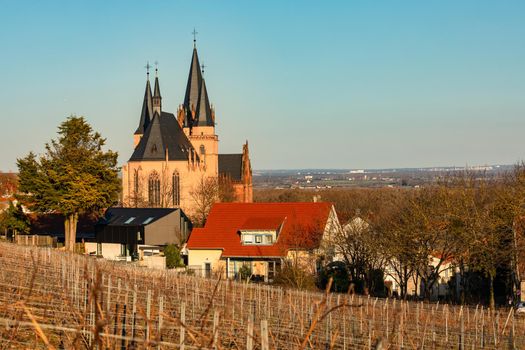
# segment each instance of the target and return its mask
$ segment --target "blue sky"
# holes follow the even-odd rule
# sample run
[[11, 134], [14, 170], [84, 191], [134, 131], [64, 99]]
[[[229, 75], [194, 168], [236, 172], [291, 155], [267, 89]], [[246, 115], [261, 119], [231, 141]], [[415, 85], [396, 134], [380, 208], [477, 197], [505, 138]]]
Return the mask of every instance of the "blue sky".
[[311, 168], [366, 168], [493, 164], [514, 163], [525, 158], [525, 1], [519, 1], [216, 1], [0, 1], [0, 117], [2, 128], [0, 143], [0, 170], [16, 170], [16, 158], [24, 156], [31, 150], [41, 152], [45, 143], [56, 136], [57, 126], [70, 114], [83, 115], [106, 138], [109, 147], [119, 152], [121, 165], [132, 153], [132, 135], [138, 122], [145, 81], [144, 63], [158, 61], [164, 109], [173, 113], [182, 101], [191, 57], [193, 27], [198, 30], [197, 44], [201, 61], [207, 66], [205, 74], [210, 98], [215, 107], [221, 153], [240, 152], [242, 143], [249, 139], [254, 169]]

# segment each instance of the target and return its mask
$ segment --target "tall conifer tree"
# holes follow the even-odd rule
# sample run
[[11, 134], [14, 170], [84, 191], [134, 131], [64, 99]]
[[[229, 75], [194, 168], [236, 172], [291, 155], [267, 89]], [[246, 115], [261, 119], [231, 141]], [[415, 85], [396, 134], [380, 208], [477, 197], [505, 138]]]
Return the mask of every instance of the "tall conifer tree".
[[67, 250], [73, 251], [76, 238], [76, 230], [79, 214], [96, 212], [109, 206], [117, 200], [120, 187], [117, 164], [117, 153], [110, 150], [102, 151], [106, 140], [88, 124], [83, 117], [71, 116], [58, 127], [58, 138], [46, 144], [44, 154], [38, 157], [31, 151], [26, 157], [17, 160], [19, 172], [19, 189], [22, 194], [21, 199], [34, 211], [41, 213], [59, 212], [64, 216], [65, 234], [65, 245]]

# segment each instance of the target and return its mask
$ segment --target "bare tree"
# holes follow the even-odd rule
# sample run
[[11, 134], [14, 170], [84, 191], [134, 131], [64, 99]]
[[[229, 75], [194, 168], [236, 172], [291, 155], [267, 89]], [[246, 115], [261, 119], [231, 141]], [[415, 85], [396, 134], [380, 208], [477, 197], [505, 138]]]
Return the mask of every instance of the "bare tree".
[[124, 198], [124, 202], [127, 206], [137, 208], [148, 207], [148, 201], [145, 195], [146, 191], [146, 187], [145, 186], [146, 182], [145, 178], [143, 174], [137, 170], [134, 170], [133, 179], [131, 185], [130, 195]]
[[220, 176], [218, 182], [219, 198], [221, 202], [234, 202], [236, 199], [235, 191], [233, 185], [233, 183], [230, 176]]
[[198, 227], [204, 226], [207, 217], [214, 203], [218, 202], [219, 198], [219, 189], [218, 182], [217, 178], [211, 177], [207, 177], [202, 176], [198, 183], [190, 193], [190, 195], [194, 202], [194, 218], [193, 223]]

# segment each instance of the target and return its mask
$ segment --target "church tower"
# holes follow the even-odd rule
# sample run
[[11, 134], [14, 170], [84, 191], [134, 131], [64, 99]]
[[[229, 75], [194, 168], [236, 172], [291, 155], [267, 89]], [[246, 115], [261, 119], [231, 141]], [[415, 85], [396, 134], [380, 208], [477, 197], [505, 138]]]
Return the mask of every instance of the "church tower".
[[180, 107], [178, 113], [178, 120], [193, 146], [197, 150], [201, 165], [210, 170], [213, 174], [218, 172], [218, 137], [215, 132], [215, 114], [213, 109], [210, 104], [205, 81], [203, 75], [203, 70], [204, 66], [200, 66], [197, 50], [194, 41], [194, 46], [187, 83], [184, 101]]
[[235, 195], [233, 200], [240, 202], [252, 202], [252, 173], [247, 143], [243, 148], [243, 153], [227, 154], [218, 154], [218, 138], [215, 128], [215, 113], [210, 101], [203, 69], [200, 64], [195, 40], [183, 103], [179, 107], [176, 115], [163, 110], [157, 66], [155, 70], [154, 88], [150, 87], [149, 72], [150, 64], [146, 64], [147, 78], [139, 123], [134, 135], [134, 150], [127, 163], [122, 168], [122, 205], [132, 207], [152, 207], [181, 208], [190, 216], [196, 214], [197, 204], [192, 193], [201, 186], [203, 179], [212, 179], [218, 182], [223, 178], [225, 184], [231, 183]]
[[158, 76], [158, 68], [156, 68], [155, 71], [155, 76], [154, 93], [152, 99], [153, 111], [153, 115], [158, 114], [160, 117], [162, 111], [161, 104], [162, 98], [160, 92], [160, 88]]
[[149, 67], [150, 69], [149, 62], [146, 66], [147, 70], [147, 79], [142, 108], [138, 126], [134, 134], [134, 147], [136, 147], [140, 141], [143, 136], [145, 131], [150, 123], [153, 116], [153, 105], [151, 88], [149, 78]]

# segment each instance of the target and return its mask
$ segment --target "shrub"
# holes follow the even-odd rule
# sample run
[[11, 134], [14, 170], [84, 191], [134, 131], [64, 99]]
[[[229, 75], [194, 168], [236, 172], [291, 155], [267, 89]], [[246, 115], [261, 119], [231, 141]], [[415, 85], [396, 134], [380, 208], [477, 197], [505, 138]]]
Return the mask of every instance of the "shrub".
[[245, 264], [239, 269], [238, 274], [241, 280], [247, 280], [251, 277], [252, 273], [250, 266], [247, 264]]
[[180, 249], [174, 244], [170, 244], [166, 246], [164, 250], [164, 254], [166, 258], [166, 266], [169, 270], [170, 269], [178, 267], [183, 267], [184, 265], [182, 259], [181, 260]]

